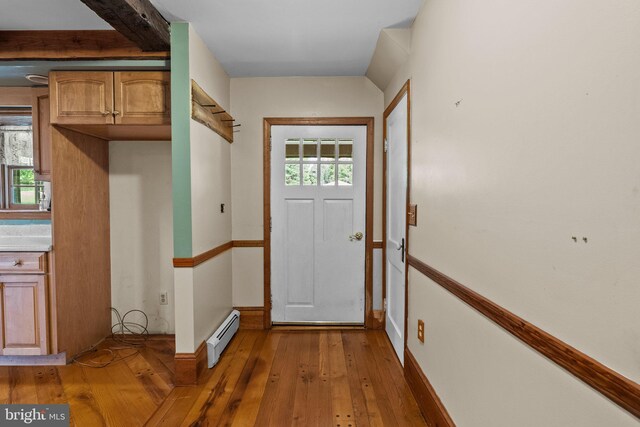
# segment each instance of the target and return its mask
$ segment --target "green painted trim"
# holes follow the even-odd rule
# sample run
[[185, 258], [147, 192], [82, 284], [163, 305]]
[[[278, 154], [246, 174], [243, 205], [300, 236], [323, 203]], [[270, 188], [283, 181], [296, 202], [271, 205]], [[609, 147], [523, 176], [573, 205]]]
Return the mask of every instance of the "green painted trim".
[[47, 225], [51, 224], [51, 220], [38, 220], [18, 219], [4, 219], [0, 220], [0, 225], [25, 225], [40, 224]]
[[190, 134], [191, 96], [189, 66], [189, 23], [171, 23], [171, 87], [172, 153], [172, 188], [173, 212], [174, 257], [179, 258], [192, 258], [192, 222], [191, 189]]

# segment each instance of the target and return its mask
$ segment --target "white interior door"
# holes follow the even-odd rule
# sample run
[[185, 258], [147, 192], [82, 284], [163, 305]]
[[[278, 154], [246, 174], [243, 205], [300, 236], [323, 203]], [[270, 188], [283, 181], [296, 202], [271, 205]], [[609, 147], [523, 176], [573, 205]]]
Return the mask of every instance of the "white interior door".
[[406, 94], [387, 118], [387, 169], [386, 234], [387, 238], [386, 245], [386, 314], [385, 329], [401, 362], [404, 363], [405, 299], [406, 225], [407, 184], [407, 145], [408, 141], [407, 126], [407, 97]]
[[271, 126], [271, 213], [272, 217], [271, 258], [272, 322], [277, 323], [364, 323], [365, 273], [366, 163], [366, 126]]

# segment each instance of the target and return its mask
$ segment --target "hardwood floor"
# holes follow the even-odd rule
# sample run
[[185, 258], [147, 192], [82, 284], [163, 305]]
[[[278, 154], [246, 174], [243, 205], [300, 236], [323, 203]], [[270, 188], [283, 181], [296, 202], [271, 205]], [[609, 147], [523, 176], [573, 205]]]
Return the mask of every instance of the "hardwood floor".
[[[425, 422], [403, 376], [402, 370], [383, 331], [334, 330], [322, 331], [245, 331], [238, 333], [215, 368], [207, 371], [201, 385], [190, 387], [173, 387], [173, 362], [174, 346], [172, 340], [155, 338], [149, 340], [139, 354], [100, 369], [74, 365], [59, 367], [0, 367], [0, 403], [69, 403], [72, 421], [75, 426], [247, 426], [426, 426]], [[132, 350], [116, 350], [121, 357], [131, 354]]]

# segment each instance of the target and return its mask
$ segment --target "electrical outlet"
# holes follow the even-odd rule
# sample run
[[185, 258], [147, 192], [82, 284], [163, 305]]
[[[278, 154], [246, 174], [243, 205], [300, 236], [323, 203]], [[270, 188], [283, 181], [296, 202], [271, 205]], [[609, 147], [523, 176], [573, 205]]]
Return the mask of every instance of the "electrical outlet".
[[160, 305], [168, 305], [168, 292], [165, 291], [160, 293]]
[[420, 319], [418, 321], [418, 327], [417, 331], [418, 339], [420, 342], [424, 343], [424, 321]]

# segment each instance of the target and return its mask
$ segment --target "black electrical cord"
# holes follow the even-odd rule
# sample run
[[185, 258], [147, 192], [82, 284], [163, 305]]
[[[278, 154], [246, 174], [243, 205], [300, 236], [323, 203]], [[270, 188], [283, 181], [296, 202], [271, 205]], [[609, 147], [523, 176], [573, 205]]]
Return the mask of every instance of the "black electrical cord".
[[[143, 311], [135, 309], [127, 311], [124, 315], [120, 315], [119, 311], [112, 307], [111, 310], [115, 315], [118, 321], [111, 327], [111, 340], [120, 345], [102, 348], [98, 348], [98, 344], [80, 353], [73, 358], [71, 362], [84, 367], [97, 368], [103, 368], [115, 363], [138, 355], [141, 349], [145, 347], [145, 343], [148, 338], [148, 317]], [[144, 319], [144, 324], [125, 320], [133, 313], [140, 313]], [[91, 354], [94, 358], [99, 354], [101, 355], [106, 354], [110, 356], [107, 360], [81, 360], [79, 359]], [[119, 351], [133, 350], [131, 353], [123, 355]]]

